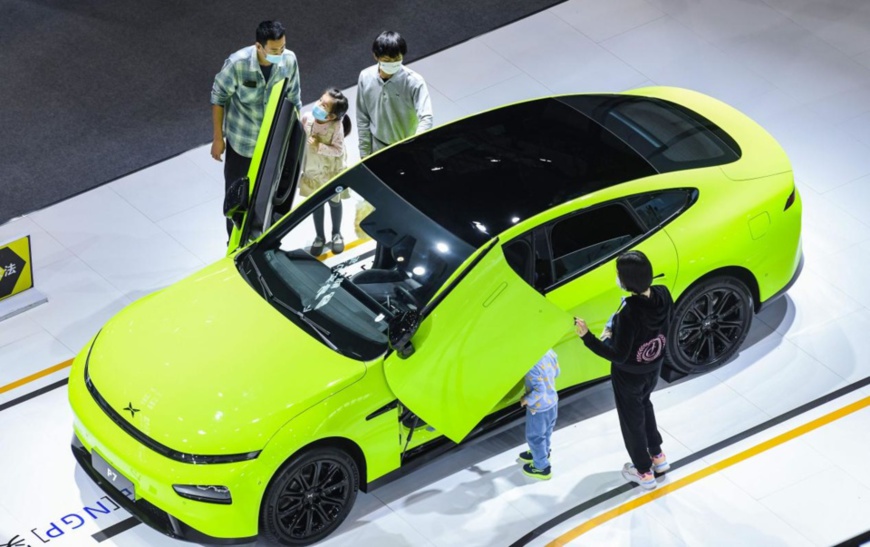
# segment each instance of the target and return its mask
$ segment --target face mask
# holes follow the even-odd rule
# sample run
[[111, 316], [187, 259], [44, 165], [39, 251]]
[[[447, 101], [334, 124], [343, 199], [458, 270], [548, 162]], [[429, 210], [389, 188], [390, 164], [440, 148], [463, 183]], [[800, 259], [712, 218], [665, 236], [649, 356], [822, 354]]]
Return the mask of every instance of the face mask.
[[394, 74], [399, 71], [402, 65], [402, 61], [397, 61], [395, 62], [379, 62], [380, 70], [384, 73], [390, 75]]
[[274, 55], [269, 54], [265, 54], [265, 57], [267, 61], [273, 64], [279, 64], [284, 56], [282, 54]]
[[316, 105], [312, 110], [312, 114], [316, 120], [321, 121], [327, 121], [329, 115], [320, 105]]

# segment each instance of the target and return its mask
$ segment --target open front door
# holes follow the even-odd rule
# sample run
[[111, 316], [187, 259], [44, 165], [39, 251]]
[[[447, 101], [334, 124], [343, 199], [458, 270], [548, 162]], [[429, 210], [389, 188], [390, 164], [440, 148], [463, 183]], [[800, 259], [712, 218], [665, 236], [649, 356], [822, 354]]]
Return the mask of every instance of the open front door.
[[428, 424], [455, 442], [460, 442], [497, 404], [556, 342], [573, 328], [573, 318], [550, 302], [518, 277], [506, 262], [500, 244], [490, 249], [469, 273], [424, 320], [412, 340], [415, 352], [403, 360], [395, 351], [385, 360], [385, 373], [389, 386], [403, 404]]
[[257, 238], [275, 222], [290, 210], [301, 170], [305, 151], [305, 134], [294, 104], [287, 97], [288, 79], [281, 84], [273, 85], [246, 180], [233, 185], [228, 192], [224, 207], [225, 215], [235, 222], [228, 248], [228, 254]]

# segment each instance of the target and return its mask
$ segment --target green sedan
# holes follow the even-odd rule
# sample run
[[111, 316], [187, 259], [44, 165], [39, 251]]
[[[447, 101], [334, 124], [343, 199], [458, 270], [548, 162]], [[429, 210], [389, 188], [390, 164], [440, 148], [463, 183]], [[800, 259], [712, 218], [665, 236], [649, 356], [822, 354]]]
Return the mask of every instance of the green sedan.
[[[679, 88], [651, 87], [620, 94], [566, 95], [518, 103], [471, 116], [391, 146], [343, 172], [306, 200], [294, 203], [305, 138], [295, 110], [275, 86], [248, 177], [232, 184], [224, 209], [236, 226], [227, 257], [175, 284], [135, 302], [109, 321], [77, 357], [70, 374], [69, 397], [75, 415], [73, 452], [85, 471], [133, 515], [170, 536], [204, 543], [244, 543], [261, 534], [284, 545], [309, 545], [331, 534], [347, 516], [359, 490], [369, 491], [451, 450], [510, 427], [522, 418], [523, 375], [551, 347], [563, 365], [558, 387], [563, 401], [608, 377], [610, 365], [588, 351], [573, 331], [573, 316], [583, 317], [599, 333], [624, 296], [615, 283], [615, 257], [628, 249], [640, 249], [652, 260], [657, 282], [670, 288], [677, 305], [666, 348], [668, 373], [697, 374], [724, 364], [738, 351], [757, 312], [791, 286], [801, 270], [801, 203], [786, 154], [767, 132], [738, 111], [708, 96]], [[315, 220], [331, 198], [342, 201], [342, 247], [313, 247]]]

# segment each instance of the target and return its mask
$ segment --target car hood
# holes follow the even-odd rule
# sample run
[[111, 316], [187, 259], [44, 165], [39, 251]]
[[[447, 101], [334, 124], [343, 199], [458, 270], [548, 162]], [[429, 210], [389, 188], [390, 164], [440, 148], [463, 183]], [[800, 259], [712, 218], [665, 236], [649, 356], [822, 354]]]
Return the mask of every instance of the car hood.
[[135, 429], [156, 442], [177, 451], [197, 455], [237, 454], [259, 450], [283, 424], [318, 402], [360, 379], [365, 373], [365, 365], [328, 349], [277, 311], [242, 279], [231, 258], [227, 258], [165, 289], [127, 307], [103, 327], [92, 348], [86, 371], [104, 403]]

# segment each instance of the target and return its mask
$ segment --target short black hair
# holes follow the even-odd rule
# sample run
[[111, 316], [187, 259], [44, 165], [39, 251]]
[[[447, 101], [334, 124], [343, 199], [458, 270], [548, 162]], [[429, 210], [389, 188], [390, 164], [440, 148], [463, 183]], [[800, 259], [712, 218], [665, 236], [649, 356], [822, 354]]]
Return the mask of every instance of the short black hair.
[[407, 46], [405, 41], [397, 31], [384, 31], [378, 35], [372, 46], [372, 51], [377, 58], [385, 56], [394, 58], [400, 55], [404, 57], [407, 52]]
[[269, 40], [279, 40], [285, 36], [285, 27], [278, 21], [263, 21], [258, 25], [256, 33], [256, 42], [265, 47]]
[[643, 293], [651, 286], [653, 277], [652, 266], [645, 254], [640, 251], [634, 250], [623, 253], [617, 258], [616, 265], [617, 273], [622, 286], [628, 291], [637, 294]]

